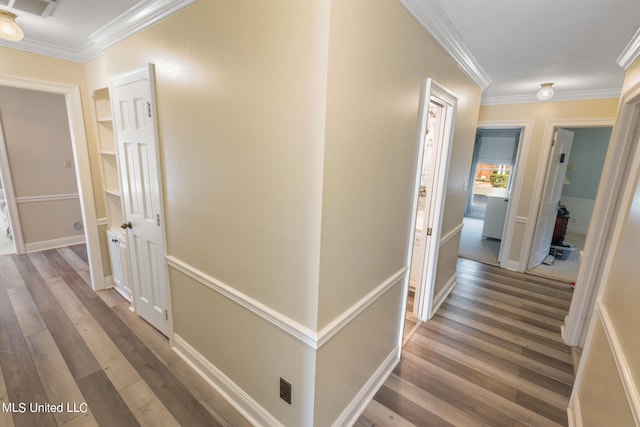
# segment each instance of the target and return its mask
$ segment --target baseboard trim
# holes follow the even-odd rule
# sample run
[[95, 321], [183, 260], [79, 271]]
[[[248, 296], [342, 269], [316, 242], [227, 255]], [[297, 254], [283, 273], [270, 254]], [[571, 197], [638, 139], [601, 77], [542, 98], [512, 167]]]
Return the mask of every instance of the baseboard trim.
[[579, 399], [576, 394], [572, 399], [567, 409], [568, 421], [568, 427], [582, 427], [583, 423], [582, 424], [581, 411], [579, 401]]
[[84, 234], [80, 235], [55, 239], [44, 241], [29, 243], [25, 243], [25, 252], [28, 253], [36, 252], [45, 250], [58, 248], [72, 245], [85, 243], [85, 238]]
[[390, 289], [401, 282], [408, 269], [404, 267], [396, 272], [368, 294], [344, 311], [330, 322], [317, 333], [285, 315], [273, 309], [217, 279], [172, 256], [168, 255], [166, 258], [168, 265], [238, 304], [314, 349], [318, 349]]
[[333, 427], [337, 427], [353, 425], [388, 377], [400, 361], [399, 355], [400, 351], [396, 346], [377, 369], [374, 373], [351, 401], [332, 425]]
[[457, 283], [457, 276], [455, 272], [454, 273], [447, 282], [436, 297], [434, 298], [434, 302], [432, 310], [430, 311], [431, 317], [430, 315], [430, 319], [440, 307], [447, 297], [451, 292]]
[[613, 323], [606, 307], [601, 300], [598, 303], [598, 310], [600, 320], [608, 340], [609, 346], [617, 366], [618, 372], [626, 394], [629, 406], [634, 418], [636, 425], [640, 425], [640, 394], [635, 384], [634, 376], [628, 363]]
[[177, 354], [206, 381], [215, 389], [253, 425], [282, 427], [282, 424], [250, 396], [181, 337], [174, 333], [173, 336], [173, 351]]

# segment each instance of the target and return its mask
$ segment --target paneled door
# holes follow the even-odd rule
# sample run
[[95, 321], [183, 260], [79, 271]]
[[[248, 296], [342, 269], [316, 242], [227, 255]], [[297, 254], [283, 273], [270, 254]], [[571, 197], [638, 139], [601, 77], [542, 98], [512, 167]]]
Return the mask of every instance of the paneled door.
[[154, 88], [154, 71], [153, 64], [143, 69], [118, 75], [111, 78], [110, 87], [116, 144], [121, 183], [124, 220], [122, 227], [126, 230], [129, 249], [131, 277], [133, 288], [133, 307], [139, 315], [164, 334], [168, 336], [170, 332], [168, 274], [167, 270], [163, 212], [159, 166]]
[[557, 129], [554, 138], [543, 194], [535, 232], [529, 264], [530, 269], [540, 265], [544, 259], [549, 253], [561, 195], [568, 164], [569, 157], [573, 141], [574, 133], [564, 129]]

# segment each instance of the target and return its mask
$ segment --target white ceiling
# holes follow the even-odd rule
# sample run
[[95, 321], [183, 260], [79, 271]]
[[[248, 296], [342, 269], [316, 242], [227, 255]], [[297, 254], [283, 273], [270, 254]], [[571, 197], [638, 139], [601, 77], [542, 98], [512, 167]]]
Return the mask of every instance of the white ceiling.
[[[500, 103], [533, 101], [541, 83], [553, 81], [557, 99], [577, 99], [618, 96], [621, 88], [626, 67], [640, 48], [640, 0], [399, 0], [456, 59], [483, 89], [483, 103]], [[0, 8], [12, 10], [19, 15], [17, 21], [25, 33], [25, 39], [18, 43], [1, 41], [0, 44], [80, 62], [85, 62], [99, 55], [104, 48], [172, 14], [198, 0], [0, 0]], [[44, 17], [18, 10], [23, 5], [32, 2], [50, 2], [55, 6], [50, 17]], [[619, 58], [624, 51], [627, 57]]]

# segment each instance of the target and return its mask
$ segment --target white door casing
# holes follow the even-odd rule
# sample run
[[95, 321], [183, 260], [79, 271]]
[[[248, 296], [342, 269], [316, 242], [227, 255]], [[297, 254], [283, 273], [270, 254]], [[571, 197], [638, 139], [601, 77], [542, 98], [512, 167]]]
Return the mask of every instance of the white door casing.
[[574, 134], [573, 132], [563, 129], [557, 129], [554, 138], [547, 175], [540, 205], [540, 207], [528, 268], [533, 268], [539, 265], [549, 253], [550, 248], [557, 215], [557, 211], [562, 192], [565, 177]]
[[170, 333], [169, 310], [169, 288], [162, 202], [154, 89], [154, 67], [150, 63], [148, 67], [112, 77], [110, 81], [110, 89], [122, 193], [123, 207], [125, 222], [122, 227], [126, 229], [134, 301], [133, 305], [137, 313], [168, 337]]
[[[415, 185], [413, 217], [411, 224], [411, 232], [413, 237], [418, 224], [421, 229], [420, 234], [411, 239], [408, 261], [411, 268], [420, 268], [416, 283], [414, 315], [420, 319], [426, 320], [433, 316], [433, 306], [434, 290], [442, 224], [447, 174], [454, 127], [457, 98], [442, 86], [430, 78], [424, 81], [421, 92], [418, 135], [419, 153]], [[417, 218], [420, 186], [427, 188], [424, 206], [424, 216]], [[416, 238], [419, 237], [421, 245], [417, 263], [410, 264]]]

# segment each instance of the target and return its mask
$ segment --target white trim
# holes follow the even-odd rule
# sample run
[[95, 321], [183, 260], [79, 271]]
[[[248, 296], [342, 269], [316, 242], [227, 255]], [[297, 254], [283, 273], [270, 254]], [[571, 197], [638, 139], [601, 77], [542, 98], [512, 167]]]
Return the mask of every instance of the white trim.
[[465, 224], [461, 223], [455, 227], [446, 234], [445, 235], [441, 237], [439, 245], [442, 247], [443, 246], [450, 240], [462, 231], [464, 225]]
[[283, 425], [276, 419], [264, 408], [249, 395], [202, 355], [185, 340], [177, 334], [173, 333], [173, 344], [172, 349], [177, 354], [208, 383], [215, 389], [236, 409], [252, 424], [258, 426], [270, 426], [279, 427]]
[[514, 261], [509, 258], [513, 241], [513, 237], [515, 230], [515, 224], [528, 224], [528, 218], [517, 216], [518, 207], [521, 199], [525, 180], [526, 170], [526, 160], [529, 154], [534, 126], [533, 120], [498, 120], [496, 121], [487, 121], [479, 122], [477, 127], [490, 129], [501, 128], [517, 128], [521, 129], [520, 139], [518, 142], [516, 161], [514, 167], [514, 179], [509, 196], [509, 201], [506, 213], [499, 253], [499, 263], [501, 268], [517, 271], [525, 271], [526, 265], [523, 265], [521, 260]]
[[433, 307], [430, 314], [430, 320], [436, 312], [456, 285], [457, 283], [457, 275], [454, 271], [454, 273], [447, 282], [438, 294], [434, 299]]
[[85, 243], [85, 237], [82, 233], [81, 235], [72, 236], [42, 241], [30, 243], [25, 243], [25, 252], [28, 253], [36, 252], [51, 249], [70, 246], [71, 245]]
[[10, 165], [5, 141], [2, 121], [0, 119], [0, 174], [4, 189], [5, 200], [8, 213], [8, 217], [16, 253], [21, 254], [25, 252], [22, 230], [19, 213], [16, 201], [15, 193]]
[[269, 307], [257, 300], [241, 292], [229, 285], [168, 254], [166, 258], [168, 265], [233, 301], [279, 328], [312, 348], [317, 349], [318, 337], [316, 333], [305, 326]]
[[79, 193], [73, 194], [63, 194], [51, 195], [35, 196], [31, 196], [19, 197], [15, 199], [17, 204], [28, 203], [34, 203], [55, 201], [70, 200], [79, 199]]
[[3, 46], [24, 51], [53, 57], [75, 62], [86, 63], [100, 56], [103, 52], [101, 48], [90, 41], [76, 49], [68, 48], [63, 46], [55, 45], [43, 41], [33, 40], [26, 38], [17, 43], [0, 39], [0, 45]]
[[104, 275], [101, 254], [100, 238], [96, 221], [96, 214], [92, 184], [91, 168], [89, 158], [88, 143], [86, 137], [82, 105], [79, 87], [60, 83], [0, 75], [0, 85], [60, 94], [64, 95], [68, 114], [68, 124], [70, 132], [74, 164], [76, 168], [76, 180], [80, 197], [80, 204], [85, 233], [91, 280], [91, 285], [94, 290], [104, 289]]
[[312, 348], [317, 350], [374, 302], [402, 280], [408, 271], [407, 267], [403, 267], [350, 307], [322, 328], [318, 333], [283, 314], [271, 308], [225, 283], [168, 254], [166, 259], [169, 266], [179, 271], [238, 304], [277, 327]]
[[463, 40], [435, 0], [400, 0], [401, 3], [415, 18], [434, 38], [455, 61], [462, 70], [483, 90], [487, 88], [492, 82], [490, 77], [476, 59], [471, 52], [466, 46]]
[[626, 394], [629, 405], [635, 421], [635, 425], [640, 425], [640, 394], [634, 380], [633, 374], [626, 359], [622, 346], [616, 332], [615, 328], [605, 305], [599, 299], [598, 304], [598, 309], [599, 317], [607, 338], [611, 352], [616, 363], [617, 369]]
[[143, 30], [168, 17], [195, 2], [197, 0], [149, 0], [141, 2], [113, 20], [89, 36], [92, 41], [102, 49], [105, 49], [126, 38], [138, 32]]
[[583, 425], [581, 414], [581, 410], [578, 395], [576, 394], [572, 400], [567, 408], [568, 422], [568, 427], [582, 427]]
[[[571, 101], [582, 100], [620, 98], [621, 88], [610, 88], [608, 89], [599, 89], [576, 91], [556, 92], [551, 100], [545, 101], [546, 102]], [[528, 95], [510, 95], [506, 96], [482, 97], [481, 101], [481, 105], [498, 105], [511, 104], [534, 103], [540, 103], [534, 92]]]
[[621, 68], [627, 70], [632, 63], [637, 59], [640, 54], [640, 28], [638, 30], [618, 57], [616, 61]]
[[353, 425], [381, 387], [400, 361], [400, 348], [394, 348], [351, 401], [332, 425], [333, 427], [348, 426]]
[[104, 217], [102, 218], [98, 218], [96, 222], [98, 226], [108, 226], [109, 224], [108, 218]]
[[335, 318], [320, 330], [317, 335], [317, 342], [314, 348], [319, 348], [327, 342], [332, 337], [348, 324], [374, 302], [404, 278], [409, 268], [405, 267], [395, 273], [361, 299]]

